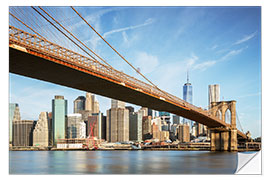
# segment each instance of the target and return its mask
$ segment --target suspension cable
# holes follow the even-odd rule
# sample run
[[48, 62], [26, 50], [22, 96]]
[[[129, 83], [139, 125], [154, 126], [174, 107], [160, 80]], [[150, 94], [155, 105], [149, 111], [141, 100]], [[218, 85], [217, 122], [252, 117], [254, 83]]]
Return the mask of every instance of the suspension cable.
[[107, 65], [112, 68], [113, 67], [109, 64], [103, 59], [88, 47], [81, 41], [76, 37], [62, 25], [54, 18], [47, 12], [41, 7], [39, 6], [40, 9], [45, 13], [59, 25], [74, 38], [79, 42], [86, 48], [90, 51], [95, 55]]
[[31, 30], [36, 34], [42, 38], [45, 38], [42, 36], [37, 32], [29, 26], [22, 21], [14, 15], [13, 14], [9, 12], [9, 14], [21, 23], [25, 26]]
[[240, 120], [238, 116], [237, 112], [236, 110], [236, 114], [237, 120], [239, 124], [242, 131], [243, 133], [244, 131], [241, 124]]
[[73, 40], [68, 36], [61, 30], [55, 25], [47, 18], [36, 9], [35, 7], [31, 6], [36, 12], [40, 15], [47, 21], [52, 25], [60, 32], [71, 41], [76, 45], [87, 54], [92, 58], [93, 58], [93, 60], [97, 62], [97, 60], [90, 54], [84, 49]]
[[71, 7], [76, 14], [92, 29], [107, 45], [116, 53], [127, 63], [139, 74], [146, 80], [156, 88], [160, 91], [164, 93], [168, 98], [169, 96], [169, 99], [172, 99], [172, 97], [167, 93], [158, 88], [158, 87], [147, 78], [139, 71], [128, 61], [114, 48], [96, 31], [93, 26], [90, 25], [78, 12], [75, 8], [71, 6]]

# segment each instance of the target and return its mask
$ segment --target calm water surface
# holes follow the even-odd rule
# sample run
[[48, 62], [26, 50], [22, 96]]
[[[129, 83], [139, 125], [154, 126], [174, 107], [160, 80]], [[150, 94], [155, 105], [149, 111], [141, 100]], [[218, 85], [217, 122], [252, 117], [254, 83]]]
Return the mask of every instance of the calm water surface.
[[9, 170], [10, 174], [232, 174], [236, 171], [237, 165], [237, 153], [225, 152], [190, 151], [9, 151]]

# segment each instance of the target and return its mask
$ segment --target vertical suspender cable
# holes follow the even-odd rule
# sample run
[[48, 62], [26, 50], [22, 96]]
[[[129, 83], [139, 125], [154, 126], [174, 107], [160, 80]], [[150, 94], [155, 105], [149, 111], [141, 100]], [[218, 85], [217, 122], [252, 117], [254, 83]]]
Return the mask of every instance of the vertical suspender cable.
[[139, 74], [152, 85], [156, 88], [163, 93], [172, 100], [172, 99], [169, 94], [165, 92], [160, 89], [153, 83], [147, 78], [139, 71], [129, 62], [114, 48], [94, 29], [95, 28], [91, 26], [78, 12], [75, 8], [71, 6], [71, 7], [78, 16], [81, 17], [82, 20], [97, 34], [111, 49], [114, 49], [112, 50], [116, 53], [127, 63]]
[[36, 34], [42, 38], [45, 38], [42, 36], [37, 32], [29, 26], [22, 21], [14, 15], [13, 14], [9, 12], [9, 14], [21, 23], [31, 30]]
[[33, 9], [46, 20], [52, 25], [60, 32], [71, 41], [76, 45], [87, 54], [92, 58], [93, 58], [94, 61], [98, 61], [96, 59], [85, 50], [73, 40], [68, 36], [61, 30], [56, 26], [47, 18], [42, 14], [35, 8], [32, 6]]
[[90, 51], [100, 59], [107, 65], [112, 68], [113, 67], [109, 64], [99, 56], [93, 51], [89, 48], [81, 41], [76, 37], [69, 31], [63, 26], [54, 18], [47, 12], [42, 8], [39, 6], [40, 9], [45, 13], [52, 19], [60, 26], [74, 38], [79, 42], [86, 48]]

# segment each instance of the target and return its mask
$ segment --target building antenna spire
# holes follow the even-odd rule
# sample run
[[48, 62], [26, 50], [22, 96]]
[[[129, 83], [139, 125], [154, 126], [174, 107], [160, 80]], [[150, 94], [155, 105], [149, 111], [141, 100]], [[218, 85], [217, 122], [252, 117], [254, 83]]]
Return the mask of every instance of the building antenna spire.
[[189, 71], [187, 69], [187, 83], [189, 83]]

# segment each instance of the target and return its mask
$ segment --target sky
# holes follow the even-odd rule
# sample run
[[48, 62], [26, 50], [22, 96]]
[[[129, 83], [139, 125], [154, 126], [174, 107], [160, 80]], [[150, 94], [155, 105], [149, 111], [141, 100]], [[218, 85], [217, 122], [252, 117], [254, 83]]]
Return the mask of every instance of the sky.
[[[187, 79], [187, 71], [189, 71], [189, 80], [193, 87], [193, 104], [204, 108], [208, 107], [208, 84], [220, 84], [221, 100], [236, 100], [237, 115], [245, 132], [249, 130], [254, 138], [261, 135], [261, 7], [75, 7], [90, 24], [130, 62], [155, 84], [162, 89], [183, 99], [183, 86]], [[85, 92], [70, 88], [9, 73], [9, 97], [10, 103], [19, 103], [22, 119], [30, 119], [37, 120], [40, 112], [45, 111], [51, 111], [51, 102], [55, 95], [63, 95], [68, 101], [68, 113], [73, 113], [73, 102], [79, 95], [85, 95]], [[142, 79], [96, 35], [88, 26], [84, 24], [70, 8], [60, 8], [56, 10], [44, 8], [55, 15], [60, 20], [75, 34], [92, 49], [100, 55], [115, 68], [137, 78]], [[60, 44], [69, 47], [62, 39], [45, 32], [47, 25], [36, 29], [44, 32], [44, 36], [49, 40]], [[110, 107], [110, 99], [97, 95], [101, 110], [104, 114]], [[29, 24], [32, 19], [28, 18]]]

